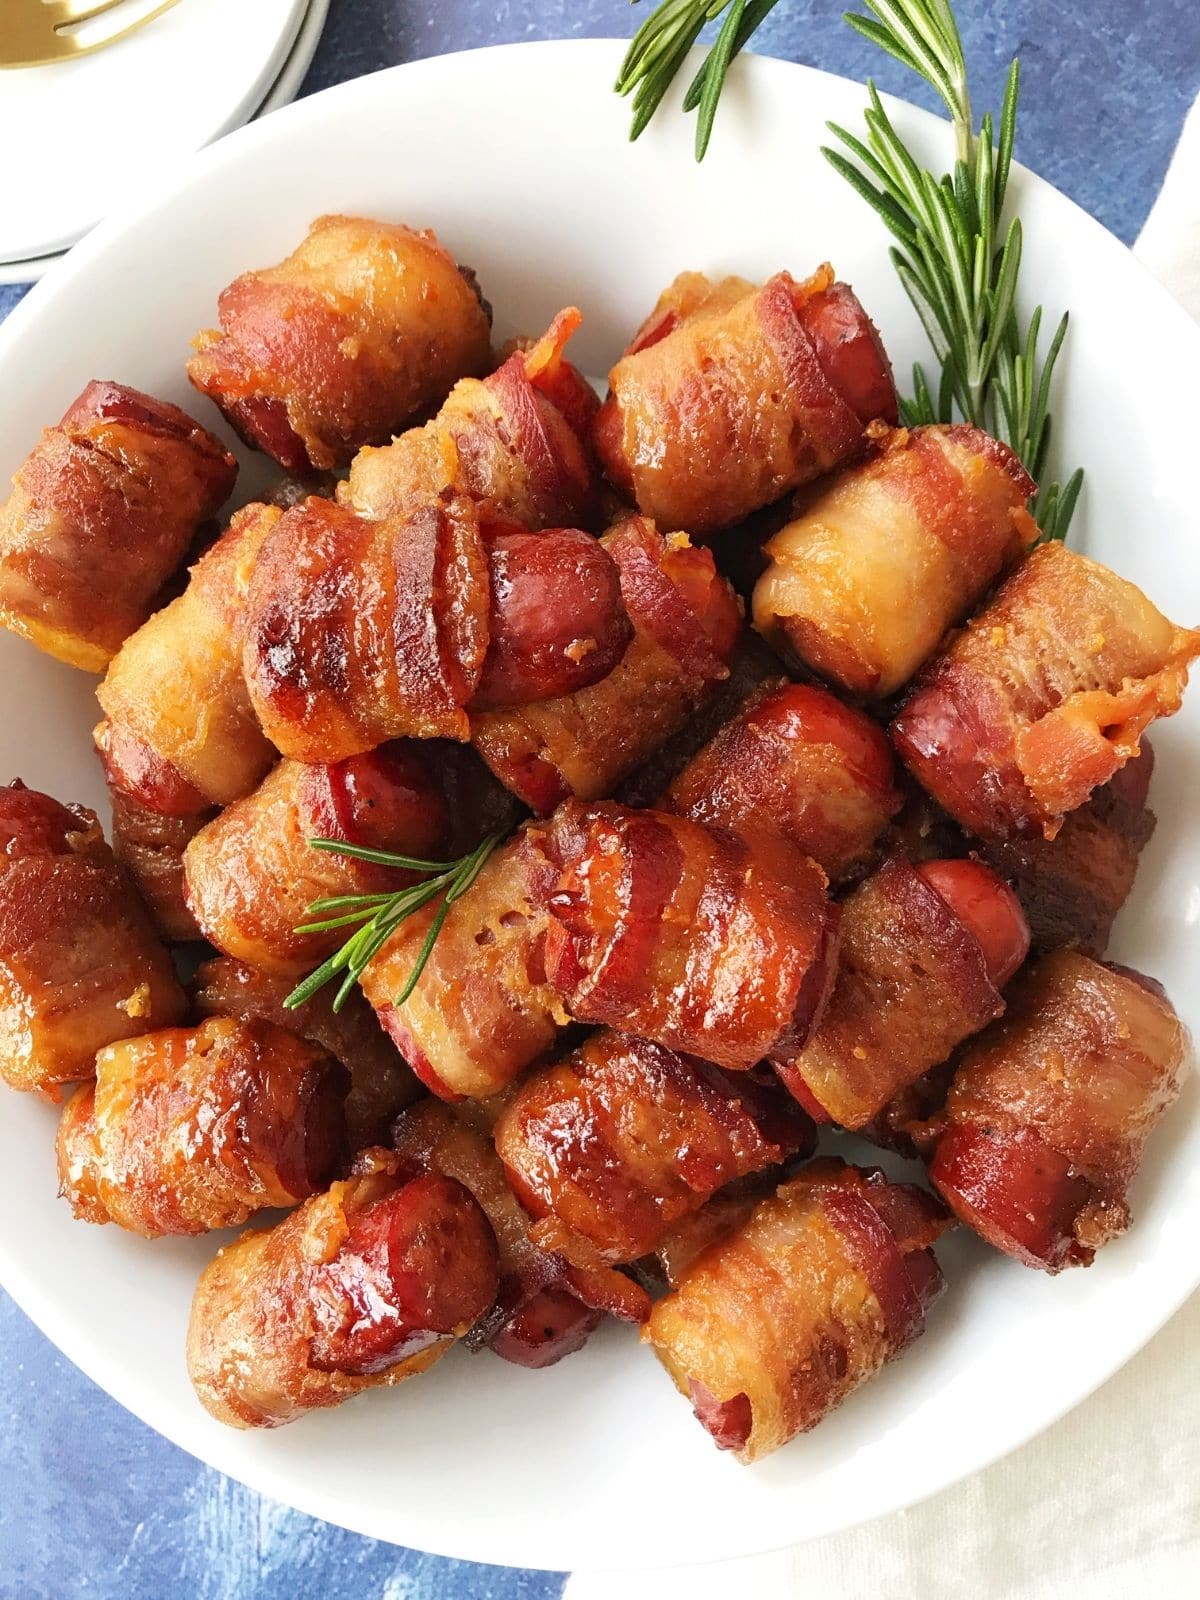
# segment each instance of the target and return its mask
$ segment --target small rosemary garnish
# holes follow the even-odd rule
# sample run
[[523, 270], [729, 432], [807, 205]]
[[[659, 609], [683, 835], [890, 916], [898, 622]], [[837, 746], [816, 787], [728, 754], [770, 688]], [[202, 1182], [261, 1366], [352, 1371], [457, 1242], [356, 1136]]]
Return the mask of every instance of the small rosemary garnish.
[[[1020, 75], [1018, 61], [1011, 63], [997, 135], [990, 113], [974, 128], [964, 52], [950, 0], [864, 0], [872, 16], [846, 15], [848, 25], [929, 83], [946, 106], [953, 126], [956, 158], [953, 172], [939, 177], [919, 165], [895, 129], [873, 82], [869, 81], [865, 140], [829, 124], [844, 149], [824, 149], [829, 161], [879, 215], [895, 239], [891, 259], [932, 345], [941, 375], [932, 384], [919, 363], [913, 369], [913, 395], [901, 403], [905, 424], [966, 420], [1007, 442], [1040, 484], [1052, 438], [1049, 404], [1052, 376], [1069, 324], [1064, 313], [1044, 354], [1039, 349], [1043, 315], [1039, 305], [1024, 324], [1015, 302], [1023, 239], [1019, 217], [1001, 222], [1015, 135]], [[700, 108], [695, 154], [702, 159], [729, 65], [778, 0], [664, 0], [636, 33], [616, 83], [620, 93], [636, 90], [631, 138], [643, 131], [705, 24], [726, 13], [720, 32], [684, 99], [685, 110]], [[1053, 481], [1041, 489], [1031, 506], [1046, 539], [1064, 538], [1082, 486], [1083, 472], [1077, 469], [1063, 485]]]
[[394, 892], [337, 896], [316, 900], [307, 909], [308, 918], [319, 917], [296, 928], [298, 934], [318, 933], [356, 924], [362, 924], [340, 949], [299, 984], [283, 1002], [288, 1009], [302, 1005], [333, 979], [344, 974], [331, 1008], [338, 1012], [373, 959], [402, 922], [441, 895], [441, 902], [404, 985], [393, 1004], [400, 1005], [411, 995], [432, 951], [451, 905], [468, 890], [503, 836], [492, 833], [468, 854], [448, 862], [428, 861], [323, 838], [309, 839], [312, 848], [420, 874], [423, 881]]

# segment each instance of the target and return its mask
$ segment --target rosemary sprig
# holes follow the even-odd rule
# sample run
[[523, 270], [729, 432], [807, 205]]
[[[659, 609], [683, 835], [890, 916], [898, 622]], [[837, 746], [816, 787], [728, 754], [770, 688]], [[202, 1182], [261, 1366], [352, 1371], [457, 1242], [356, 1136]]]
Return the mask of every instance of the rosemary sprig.
[[651, 120], [686, 56], [707, 24], [726, 14], [712, 48], [683, 98], [684, 112], [698, 111], [695, 147], [697, 161], [702, 160], [708, 148], [718, 103], [731, 63], [774, 8], [779, 0], [663, 0], [634, 36], [616, 80], [615, 90], [623, 96], [634, 93], [630, 139], [636, 140]]
[[[988, 113], [975, 133], [964, 50], [950, 0], [864, 0], [870, 15], [847, 14], [848, 25], [932, 86], [952, 119], [956, 156], [953, 171], [940, 177], [918, 165], [893, 125], [873, 82], [869, 82], [865, 138], [829, 124], [841, 147], [823, 150], [832, 165], [876, 211], [894, 237], [891, 260], [930, 340], [939, 371], [935, 382], [916, 364], [912, 395], [901, 403], [903, 420], [909, 425], [965, 419], [1007, 442], [1039, 483], [1046, 468], [1052, 429], [1049, 401], [1053, 375], [1069, 323], [1065, 313], [1043, 354], [1041, 306], [1023, 324], [1016, 297], [1023, 242], [1019, 217], [1004, 223], [1003, 211], [1011, 165], [1020, 87], [1019, 62], [1010, 67], [998, 129]], [[621, 94], [636, 87], [633, 138], [645, 127], [705, 23], [727, 12], [720, 34], [684, 98], [685, 109], [700, 108], [696, 153], [702, 158], [730, 62], [773, 8], [777, 0], [732, 4], [727, 0], [665, 0], [638, 30], [617, 81]], [[1046, 539], [1064, 538], [1082, 486], [1083, 472], [1077, 469], [1063, 485], [1053, 481], [1041, 489], [1031, 506]]]
[[315, 901], [306, 909], [309, 920], [295, 930], [298, 934], [317, 933], [360, 924], [356, 932], [332, 955], [294, 989], [283, 1002], [288, 1009], [303, 1005], [331, 980], [342, 977], [331, 1009], [339, 1012], [365, 970], [402, 922], [441, 895], [441, 902], [404, 985], [394, 1001], [397, 1006], [409, 998], [427, 962], [452, 904], [465, 894], [500, 841], [500, 834], [491, 834], [471, 853], [450, 862], [429, 861], [319, 838], [308, 840], [312, 848], [422, 874], [422, 881], [395, 892], [336, 896]]

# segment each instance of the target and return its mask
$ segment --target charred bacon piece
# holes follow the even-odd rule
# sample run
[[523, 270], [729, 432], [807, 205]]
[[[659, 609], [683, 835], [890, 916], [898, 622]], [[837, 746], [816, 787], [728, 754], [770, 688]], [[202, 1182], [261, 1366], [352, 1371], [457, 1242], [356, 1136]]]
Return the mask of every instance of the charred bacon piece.
[[58, 1136], [59, 1187], [78, 1218], [96, 1223], [111, 1222], [148, 1238], [195, 1234], [245, 1223], [260, 1208], [292, 1206], [323, 1189], [334, 1175], [343, 1147], [346, 1073], [331, 1057], [294, 1034], [265, 1023], [213, 1017], [193, 1029], [168, 1029], [107, 1046], [97, 1057], [95, 1082], [84, 1085], [64, 1108]]
[[927, 1313], [945, 1286], [931, 1247], [946, 1224], [945, 1213], [932, 1196], [912, 1186], [888, 1182], [880, 1172], [849, 1167], [837, 1160], [812, 1164], [757, 1206], [738, 1230], [708, 1248], [684, 1270], [673, 1292], [657, 1303], [643, 1333], [719, 1448], [734, 1450], [743, 1463], [755, 1462], [817, 1423], [922, 1333]]
[[297, 249], [277, 266], [244, 274], [223, 290], [218, 301], [219, 328], [199, 333], [187, 371], [194, 385], [215, 402], [247, 443], [266, 452], [289, 472], [305, 474], [347, 466], [361, 446], [382, 443], [445, 395], [454, 380], [485, 368], [490, 349], [490, 314], [471, 275], [459, 267], [431, 231], [334, 214], [317, 219]]
[[971, 426], [954, 425], [903, 430], [873, 429], [870, 458], [846, 470], [799, 506], [796, 518], [773, 536], [764, 548], [771, 562], [753, 591], [754, 624], [773, 644], [852, 695], [885, 699], [903, 686], [940, 645], [947, 631], [973, 608], [998, 575], [1018, 560], [1039, 535], [1025, 505], [1036, 487], [1010, 449]]
[[1062, 951], [1046, 956], [1012, 988], [1007, 1017], [972, 1044], [959, 1063], [941, 1121], [942, 1132], [931, 1162], [931, 1177], [954, 1212], [992, 1245], [1026, 1264], [1054, 1273], [1067, 1266], [1091, 1264], [1095, 1251], [1129, 1225], [1128, 1190], [1140, 1166], [1147, 1138], [1179, 1092], [1186, 1038], [1174, 1010], [1157, 985], [1135, 973], [1097, 963], [1077, 952]]
[[1200, 631], [1177, 628], [1134, 586], [1105, 567], [1053, 541], [1037, 548], [925, 672], [892, 726], [893, 741], [904, 763], [937, 802], [970, 832], [989, 839], [1040, 833], [1053, 839], [1065, 818], [1137, 754], [1141, 735], [1155, 718], [1178, 710], [1191, 661], [1200, 653]]
[[107, 846], [95, 814], [82, 806], [66, 806], [17, 782], [0, 789], [0, 1075], [12, 1087], [60, 1098], [62, 1085], [94, 1077], [96, 1052], [117, 1041], [180, 1021], [187, 1005], [166, 951], [154, 935], [144, 909]]
[[649, 518], [706, 537], [847, 460], [860, 447], [865, 425], [877, 417], [896, 422], [896, 396], [889, 363], [873, 326], [849, 286], [836, 282], [827, 265], [802, 283], [783, 271], [759, 286], [731, 277], [713, 284], [701, 274], [685, 273], [670, 286], [609, 376], [609, 394], [596, 419], [593, 436], [599, 457], [613, 484]]
[[393, 1385], [432, 1366], [493, 1302], [497, 1284], [496, 1244], [482, 1211], [463, 1186], [437, 1174], [414, 1175], [382, 1150], [372, 1168], [312, 1198], [272, 1229], [248, 1232], [214, 1258], [202, 1276], [193, 1302], [188, 1339], [188, 1369], [200, 1402], [217, 1420], [241, 1428], [281, 1426], [316, 1408], [336, 1405], [368, 1389]]
[[0, 621], [68, 665], [101, 672], [126, 638], [147, 620], [161, 591], [183, 562], [201, 526], [218, 511], [231, 492], [237, 473], [236, 461], [219, 440], [175, 406], [114, 382], [92, 381], [68, 409], [58, 426], [48, 429], [14, 476], [12, 495], [0, 509]]

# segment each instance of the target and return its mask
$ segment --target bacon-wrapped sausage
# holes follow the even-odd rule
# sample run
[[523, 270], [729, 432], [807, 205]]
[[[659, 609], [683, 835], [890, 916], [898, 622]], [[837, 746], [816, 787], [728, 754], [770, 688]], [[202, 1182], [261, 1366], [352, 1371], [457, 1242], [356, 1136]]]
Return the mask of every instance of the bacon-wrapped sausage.
[[379, 522], [366, 521], [346, 507], [315, 498], [286, 513], [262, 548], [249, 594], [244, 663], [251, 699], [264, 729], [284, 754], [303, 761], [340, 760], [400, 736], [467, 738], [469, 707], [517, 703], [573, 692], [606, 675], [621, 657], [630, 634], [613, 560], [588, 533], [567, 529], [533, 533], [480, 522], [475, 501], [454, 491]]
[[497, 1285], [496, 1246], [484, 1214], [463, 1186], [437, 1174], [410, 1176], [397, 1159], [380, 1152], [375, 1169], [333, 1185], [269, 1230], [251, 1231], [220, 1252], [201, 1277], [193, 1303], [188, 1338], [188, 1370], [200, 1401], [216, 1419], [238, 1428], [283, 1425], [316, 1408], [336, 1405], [366, 1390], [393, 1385], [430, 1367], [493, 1303]]
[[91, 382], [15, 473], [11, 497], [0, 509], [0, 621], [61, 661], [91, 671], [101, 671], [126, 638], [147, 619], [157, 596], [185, 558], [201, 524], [214, 515], [233, 490], [237, 463], [220, 441], [176, 407], [117, 383]]
[[496, 1147], [517, 1197], [536, 1220], [530, 1232], [533, 1241], [583, 1265], [630, 1262], [654, 1250], [668, 1227], [701, 1207], [718, 1188], [812, 1150], [816, 1134], [811, 1120], [784, 1096], [744, 1074], [728, 1075], [706, 1063], [648, 1042], [606, 1030], [593, 1035], [566, 1060], [537, 1072], [515, 1091], [496, 1124]]
[[187, 1006], [166, 951], [155, 937], [145, 913], [105, 842], [96, 815], [84, 807], [64, 805], [17, 782], [0, 790], [0, 1077], [15, 1089], [39, 1091], [57, 1100], [62, 1085], [93, 1077], [97, 1050], [116, 1041], [180, 1021]]
[[821, 688], [775, 681], [725, 725], [679, 776], [660, 802], [662, 809], [736, 831], [766, 830], [775, 832], [814, 859], [834, 882], [863, 864], [888, 821], [901, 804], [886, 736], [878, 725]]
[[954, 425], [903, 430], [873, 429], [873, 451], [867, 462], [849, 469], [807, 503], [764, 547], [771, 562], [753, 590], [754, 624], [772, 643], [853, 695], [885, 698], [901, 687], [937, 648], [949, 628], [969, 612], [996, 577], [1036, 540], [1039, 530], [1024, 505], [1036, 487], [1012, 451], [972, 426]]
[[873, 326], [848, 285], [835, 282], [827, 265], [801, 284], [782, 271], [758, 288], [740, 278], [711, 283], [700, 274], [685, 274], [670, 287], [609, 376], [609, 393], [593, 428], [597, 452], [611, 480], [646, 516], [701, 537], [717, 531], [845, 461], [860, 445], [865, 424], [875, 419], [897, 420], [896, 397], [889, 363]]
[[146, 906], [154, 926], [163, 938], [174, 943], [199, 940], [202, 936], [186, 901], [183, 858], [187, 845], [213, 814], [205, 811], [186, 816], [168, 816], [149, 808], [111, 784], [108, 791], [112, 810], [112, 845], [114, 856], [132, 880]]
[[84, 1085], [64, 1108], [58, 1136], [59, 1187], [78, 1218], [95, 1223], [111, 1222], [148, 1238], [195, 1234], [244, 1223], [260, 1208], [291, 1206], [325, 1188], [333, 1176], [343, 1147], [346, 1073], [332, 1057], [296, 1035], [261, 1021], [209, 1018], [194, 1029], [175, 1028], [123, 1041], [98, 1052], [95, 1082]]
[[1135, 586], [1093, 561], [1054, 542], [1039, 546], [927, 670], [892, 726], [893, 742], [910, 770], [934, 798], [969, 831], [987, 838], [1041, 831], [1052, 839], [1066, 816], [1138, 753], [1140, 736], [1154, 719], [1178, 710], [1190, 663], [1200, 652], [1200, 631], [1175, 627]]
[[337, 495], [358, 513], [374, 520], [399, 514], [416, 499], [431, 499], [450, 487], [478, 500], [486, 516], [535, 529], [559, 526], [590, 526], [597, 506], [594, 479], [586, 440], [598, 402], [586, 380], [564, 356], [565, 346], [582, 319], [577, 309], [568, 308], [557, 315], [547, 332], [527, 349], [515, 352], [484, 380], [467, 378], [456, 384], [432, 422], [407, 432], [382, 449], [361, 449]]
[[548, 922], [547, 897], [558, 873], [544, 851], [544, 830], [531, 826], [503, 845], [487, 862], [469, 891], [453, 904], [416, 986], [406, 1000], [397, 1004], [438, 909], [432, 903], [403, 922], [362, 975], [362, 986], [381, 1022], [421, 1081], [441, 1098], [486, 1097], [500, 1092], [529, 1064], [550, 1050], [560, 1028], [570, 1021], [558, 995], [545, 976], [544, 946]]
[[438, 848], [446, 827], [445, 802], [419, 753], [401, 742], [330, 765], [308, 765], [282, 760], [253, 793], [224, 810], [195, 835], [184, 856], [188, 904], [206, 938], [223, 952], [271, 974], [298, 977], [318, 965], [346, 939], [344, 927], [316, 934], [296, 931], [315, 919], [307, 914], [311, 902], [328, 897], [392, 892], [416, 881], [412, 872], [311, 847], [314, 837], [428, 860]]
[[1027, 1264], [1053, 1273], [1071, 1265], [1090, 1265], [1096, 1250], [1129, 1226], [1128, 1190], [1138, 1170], [1148, 1136], [1179, 1091], [1186, 1043], [1183, 1027], [1159, 987], [1135, 973], [1103, 966], [1076, 952], [1059, 951], [1044, 958], [1013, 988], [1007, 1017], [968, 1048], [954, 1077], [930, 1171], [934, 1182], [956, 1214], [995, 1247]]
[[458, 378], [484, 369], [490, 350], [490, 313], [471, 274], [461, 269], [431, 231], [336, 214], [317, 219], [298, 248], [277, 266], [244, 274], [223, 290], [218, 301], [219, 328], [199, 333], [188, 369], [192, 383], [215, 402], [247, 443], [268, 453], [288, 471], [303, 473], [347, 466], [360, 446], [382, 443], [441, 398]]
[[1049, 841], [1040, 834], [1006, 840], [983, 841], [977, 848], [982, 859], [1011, 883], [1025, 910], [1034, 949], [1042, 952], [1070, 946], [1098, 958], [1107, 947], [1115, 918], [1132, 890], [1141, 852], [1152, 834], [1157, 820], [1146, 804], [1154, 757], [1149, 742], [1143, 739], [1140, 756], [1123, 767], [1080, 808], [1068, 814], [1057, 837]]
[[397, 1153], [463, 1184], [482, 1207], [497, 1238], [500, 1277], [495, 1303], [467, 1336], [468, 1347], [488, 1347], [515, 1364], [541, 1368], [582, 1347], [606, 1310], [628, 1320], [643, 1321], [650, 1310], [644, 1291], [623, 1275], [602, 1266], [574, 1267], [560, 1255], [539, 1248], [529, 1237], [529, 1220], [511, 1189], [491, 1138], [490, 1122], [495, 1108], [476, 1101], [467, 1116], [432, 1099], [409, 1108], [398, 1120], [392, 1137]]
[[923, 1332], [926, 1315], [945, 1285], [931, 1248], [946, 1222], [934, 1198], [913, 1186], [889, 1183], [882, 1174], [830, 1161], [813, 1164], [760, 1204], [736, 1233], [708, 1249], [686, 1270], [674, 1291], [657, 1303], [643, 1333], [719, 1448], [734, 1450], [743, 1463], [756, 1461], [816, 1424]]
[[816, 864], [779, 838], [756, 833], [747, 838], [665, 813], [628, 810], [606, 802], [586, 808], [574, 801], [559, 809], [548, 828], [550, 853], [560, 866], [545, 944], [545, 969], [575, 1020], [612, 1025], [731, 1070], [748, 1070], [766, 1057], [788, 1058], [803, 1045], [827, 998], [837, 961], [837, 912], [827, 901], [825, 876]]
[[1024, 960], [1029, 944], [1028, 930], [1016, 896], [988, 868], [972, 861], [929, 861], [915, 868], [898, 856], [888, 861], [849, 897], [842, 908], [840, 961], [829, 1004], [806, 1044], [774, 1063], [787, 1086], [812, 1114], [852, 1129], [864, 1125], [910, 1082], [945, 1059], [956, 1045], [1004, 1011], [1000, 990]]
[[289, 1008], [283, 1005], [292, 986], [289, 979], [271, 977], [229, 957], [218, 957], [199, 966], [192, 991], [194, 1007], [201, 1017], [219, 1016], [264, 1021], [308, 1040], [340, 1062], [350, 1076], [344, 1108], [347, 1150], [351, 1156], [386, 1141], [395, 1116], [421, 1094], [420, 1085], [387, 1036], [383, 1033], [367, 1003], [357, 991], [351, 993], [340, 1010], [333, 1012], [329, 991], [321, 991], [299, 1007]]
[[624, 608], [633, 626], [633, 639], [614, 669], [588, 689], [518, 710], [489, 712], [471, 718], [471, 741], [497, 776], [533, 810], [546, 815], [564, 798], [594, 799], [608, 794], [683, 726], [726, 679], [742, 626], [737, 601], [706, 551], [693, 548], [682, 534], [665, 538], [644, 518], [631, 518], [611, 531], [600, 541], [617, 566]]
[[282, 514], [278, 508], [252, 504], [234, 516], [227, 531], [194, 567], [186, 590], [133, 634], [117, 654], [96, 694], [106, 715], [95, 735], [110, 785], [149, 809], [171, 816], [187, 816], [230, 803], [253, 790], [277, 756], [257, 724], [242, 674], [241, 647], [246, 593], [259, 548]]

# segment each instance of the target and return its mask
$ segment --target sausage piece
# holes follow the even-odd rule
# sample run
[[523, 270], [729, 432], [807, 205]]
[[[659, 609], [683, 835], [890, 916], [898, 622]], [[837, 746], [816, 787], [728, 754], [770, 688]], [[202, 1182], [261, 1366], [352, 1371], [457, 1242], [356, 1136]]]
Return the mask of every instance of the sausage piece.
[[903, 686], [1004, 569], [1014, 564], [1039, 535], [1025, 504], [1036, 487], [1009, 448], [974, 428], [957, 424], [905, 430], [873, 429], [870, 459], [850, 468], [810, 499], [764, 547], [770, 564], [754, 588], [754, 625], [781, 651], [854, 696], [885, 698]]
[[544, 816], [569, 795], [588, 800], [609, 794], [702, 708], [726, 678], [742, 627], [738, 602], [707, 551], [693, 548], [682, 534], [665, 538], [644, 518], [631, 518], [611, 530], [600, 541], [617, 566], [623, 607], [633, 628], [633, 638], [615, 668], [600, 681], [573, 694], [508, 711], [485, 712], [471, 717], [471, 742], [497, 777], [530, 808]]
[[170, 816], [193, 816], [213, 807], [227, 805], [254, 789], [278, 755], [258, 726], [242, 674], [241, 657], [246, 595], [258, 553], [282, 514], [278, 508], [254, 504], [235, 514], [226, 533], [197, 561], [185, 591], [129, 637], [112, 662], [96, 693], [106, 717], [95, 734], [109, 784], [146, 808]]
[[849, 1167], [839, 1161], [816, 1162], [756, 1206], [743, 1226], [705, 1251], [685, 1270], [673, 1292], [657, 1303], [643, 1333], [719, 1448], [733, 1450], [744, 1464], [756, 1461], [812, 1427], [919, 1336], [944, 1283], [931, 1247], [945, 1225], [945, 1213], [932, 1197], [908, 1185], [890, 1184], [880, 1172]]
[[929, 667], [892, 725], [892, 740], [909, 770], [947, 812], [973, 833], [989, 839], [1040, 833], [1053, 839], [1065, 818], [1138, 753], [1140, 736], [1156, 717], [1172, 715], [1179, 707], [1190, 663], [1200, 652], [1200, 631], [1173, 626], [1140, 590], [1105, 567], [1055, 542], [1041, 545]]
[[840, 963], [827, 1009], [806, 1043], [774, 1064], [785, 1082], [809, 1113], [856, 1130], [876, 1116], [901, 1090], [947, 1057], [956, 1045], [1004, 1011], [1000, 990], [1028, 950], [1028, 930], [1013, 892], [985, 867], [968, 861], [927, 863], [916, 869], [899, 856], [888, 861], [851, 894], [842, 907]]
[[546, 971], [575, 1020], [611, 1025], [683, 1053], [696, 1054], [726, 1069], [748, 1070], [766, 1057], [785, 1056], [802, 1046], [824, 1006], [836, 965], [836, 911], [827, 903], [825, 877], [817, 865], [781, 840], [758, 834], [747, 838], [664, 813], [632, 811], [606, 802], [587, 807], [572, 802], [558, 810], [548, 830], [548, 850], [561, 869], [550, 900], [551, 920], [546, 939]]
[[930, 1170], [933, 1181], [956, 1214], [994, 1246], [1027, 1264], [1053, 1273], [1071, 1265], [1090, 1265], [1096, 1250], [1129, 1227], [1128, 1190], [1141, 1163], [1147, 1139], [1180, 1090], [1186, 1040], [1179, 1019], [1158, 986], [1134, 973], [1102, 965], [1077, 952], [1059, 951], [1044, 958], [1013, 988], [1008, 1015], [966, 1050], [951, 1085]]
[[314, 1043], [340, 1063], [350, 1077], [344, 1108], [347, 1154], [352, 1157], [369, 1147], [386, 1141], [395, 1116], [421, 1094], [420, 1085], [381, 1028], [361, 994], [354, 990], [339, 1011], [333, 1012], [329, 988], [319, 992], [298, 1008], [283, 1005], [293, 985], [290, 979], [270, 976], [223, 955], [199, 965], [192, 988], [193, 1006], [201, 1017], [217, 1016], [267, 1022]]
[[816, 861], [834, 882], [861, 866], [901, 801], [886, 736], [875, 722], [818, 687], [774, 681], [719, 731], [673, 783], [660, 803], [663, 809], [736, 831], [763, 830], [775, 832]]
[[155, 937], [144, 910], [113, 857], [93, 811], [64, 805], [17, 782], [0, 790], [0, 1077], [13, 1088], [40, 1092], [57, 1100], [63, 1085], [94, 1077], [96, 1052], [108, 1044], [180, 1021], [187, 1005], [166, 951]]
[[296, 931], [322, 916], [308, 911], [312, 902], [329, 897], [393, 892], [416, 882], [416, 873], [312, 847], [310, 839], [323, 839], [425, 859], [436, 859], [447, 824], [443, 799], [418, 750], [401, 742], [337, 763], [316, 766], [283, 760], [253, 793], [223, 811], [196, 834], [184, 854], [188, 904], [205, 937], [223, 952], [273, 975], [300, 977], [338, 949], [348, 935], [345, 927], [313, 934]]
[[563, 353], [582, 316], [576, 308], [566, 308], [555, 317], [545, 334], [526, 349], [516, 350], [486, 379], [465, 378], [458, 382], [429, 424], [409, 430], [380, 449], [363, 448], [354, 459], [348, 479], [338, 490], [338, 499], [371, 520], [397, 515], [415, 500], [434, 498], [448, 487], [478, 500], [485, 517], [534, 529], [593, 525], [598, 498], [587, 436], [598, 402], [588, 383]]
[[801, 284], [782, 271], [758, 288], [738, 278], [711, 284], [699, 274], [685, 274], [673, 284], [609, 376], [609, 394], [596, 419], [593, 435], [598, 455], [611, 480], [646, 516], [704, 538], [842, 463], [860, 447], [865, 424], [878, 417], [896, 421], [896, 399], [889, 363], [872, 325], [848, 286], [836, 283], [827, 265]]
[[496, 1245], [481, 1210], [462, 1186], [438, 1175], [414, 1175], [381, 1151], [373, 1169], [335, 1184], [267, 1231], [251, 1231], [220, 1252], [201, 1277], [193, 1303], [188, 1338], [188, 1369], [200, 1403], [218, 1420], [240, 1428], [281, 1426], [316, 1408], [334, 1406], [371, 1388], [394, 1385], [432, 1365], [493, 1301], [496, 1288]]
[[195, 1234], [245, 1223], [258, 1209], [293, 1205], [324, 1188], [333, 1175], [343, 1148], [346, 1073], [331, 1057], [298, 1037], [264, 1022], [211, 1017], [194, 1029], [171, 1029], [120, 1042], [98, 1053], [95, 1083], [84, 1084], [64, 1109], [58, 1140], [59, 1187], [79, 1219], [113, 1223], [148, 1238]]
[[237, 463], [217, 438], [176, 407], [117, 383], [92, 381], [74, 401], [56, 427], [48, 429], [14, 476], [12, 495], [0, 509], [0, 621], [58, 659], [90, 671], [102, 671], [124, 640], [146, 621], [159, 594], [185, 558], [202, 524], [213, 517], [232, 491]]
[[355, 217], [332, 215], [316, 219], [302, 243], [279, 265], [244, 274], [222, 291], [218, 303], [219, 328], [199, 333], [187, 371], [194, 386], [217, 403], [246, 442], [272, 456], [287, 471], [303, 474], [347, 466], [361, 446], [383, 443], [427, 407], [438, 402], [456, 379], [485, 367], [490, 346], [490, 314], [471, 275], [460, 268], [432, 232]]
[[632, 1262], [656, 1249], [667, 1229], [701, 1207], [722, 1186], [812, 1151], [816, 1136], [811, 1120], [779, 1092], [739, 1074], [735, 1077], [649, 1042], [602, 1029], [564, 1061], [536, 1072], [514, 1091], [496, 1125], [496, 1147], [517, 1196], [536, 1221], [530, 1233], [534, 1241], [583, 1264]]

